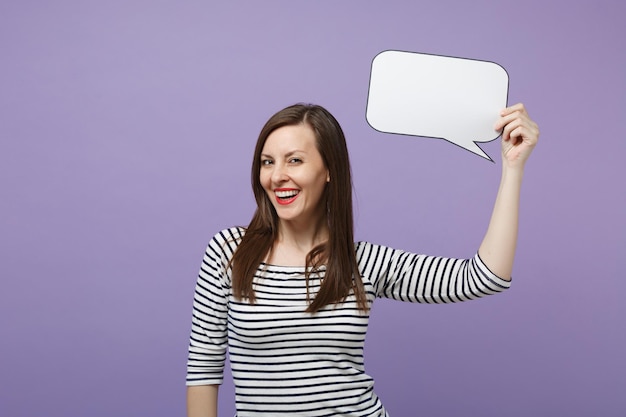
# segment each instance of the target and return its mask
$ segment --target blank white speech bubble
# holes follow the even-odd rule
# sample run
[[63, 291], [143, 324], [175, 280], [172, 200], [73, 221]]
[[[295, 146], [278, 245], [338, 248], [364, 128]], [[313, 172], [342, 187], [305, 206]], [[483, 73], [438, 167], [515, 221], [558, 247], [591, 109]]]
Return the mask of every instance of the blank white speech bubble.
[[410, 52], [396, 51], [383, 51], [375, 57], [372, 63], [366, 118], [371, 127], [382, 132], [444, 139], [487, 159], [492, 160], [475, 142], [490, 142], [500, 137], [500, 132], [494, 131], [493, 126], [498, 119], [500, 110], [506, 107], [508, 94], [508, 74], [504, 68], [493, 62]]

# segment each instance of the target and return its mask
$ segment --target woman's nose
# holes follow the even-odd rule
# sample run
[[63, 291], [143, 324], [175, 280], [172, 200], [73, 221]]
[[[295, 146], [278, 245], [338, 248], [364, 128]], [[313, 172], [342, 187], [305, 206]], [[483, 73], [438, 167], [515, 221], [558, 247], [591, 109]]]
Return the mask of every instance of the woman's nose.
[[280, 164], [276, 164], [272, 172], [272, 181], [275, 183], [280, 183], [285, 182], [288, 178], [288, 176], [285, 168], [284, 165]]

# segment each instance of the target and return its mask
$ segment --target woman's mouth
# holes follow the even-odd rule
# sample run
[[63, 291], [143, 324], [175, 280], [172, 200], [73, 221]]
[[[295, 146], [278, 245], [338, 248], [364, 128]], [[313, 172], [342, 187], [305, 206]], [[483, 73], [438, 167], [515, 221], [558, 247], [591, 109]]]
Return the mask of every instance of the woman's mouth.
[[296, 189], [276, 189], [275, 194], [277, 203], [281, 205], [287, 205], [293, 202], [298, 196], [300, 191]]

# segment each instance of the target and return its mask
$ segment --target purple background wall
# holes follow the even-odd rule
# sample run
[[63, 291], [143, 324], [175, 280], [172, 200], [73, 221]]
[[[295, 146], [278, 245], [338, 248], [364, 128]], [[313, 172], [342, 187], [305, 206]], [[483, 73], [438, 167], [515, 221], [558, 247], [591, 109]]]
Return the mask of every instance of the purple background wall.
[[[441, 140], [381, 134], [367, 126], [365, 113], [370, 64], [376, 54], [389, 48], [496, 61], [510, 74], [509, 103], [524, 101], [543, 131], [540, 144], [529, 163], [523, 193], [521, 232], [512, 290], [502, 295], [461, 305], [425, 306], [379, 301], [374, 307], [366, 354], [368, 371], [376, 377], [376, 389], [393, 416], [626, 416], [624, 271], [626, 260], [623, 120], [626, 113], [624, 4], [618, 1], [528, 2], [442, 1], [330, 2], [86, 1], [0, 3], [0, 416], [171, 416], [184, 414], [184, 373], [193, 287], [205, 244], [216, 231], [230, 225], [247, 223], [254, 207], [248, 180], [253, 143], [265, 119], [276, 110], [297, 101], [317, 102], [332, 110], [346, 130], [353, 163], [358, 238], [420, 252], [464, 257], [473, 255], [484, 233], [499, 178], [498, 142], [482, 145], [498, 162], [494, 164]], [[221, 389], [220, 416], [234, 414], [232, 385], [229, 379]]]

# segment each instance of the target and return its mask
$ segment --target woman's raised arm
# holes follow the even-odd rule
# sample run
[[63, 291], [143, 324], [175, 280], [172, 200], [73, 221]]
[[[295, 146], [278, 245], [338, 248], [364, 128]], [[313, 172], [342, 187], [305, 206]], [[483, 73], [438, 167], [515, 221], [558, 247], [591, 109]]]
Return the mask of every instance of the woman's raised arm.
[[479, 249], [479, 255], [487, 267], [495, 274], [504, 279], [510, 279], [512, 271], [518, 232], [519, 204], [521, 187], [525, 163], [538, 141], [539, 131], [537, 124], [530, 118], [523, 104], [517, 104], [503, 110], [494, 128], [502, 131], [502, 158], [503, 164], [501, 181], [487, 231]]

